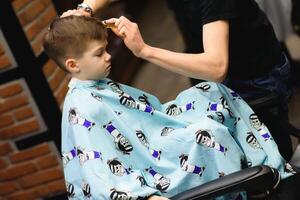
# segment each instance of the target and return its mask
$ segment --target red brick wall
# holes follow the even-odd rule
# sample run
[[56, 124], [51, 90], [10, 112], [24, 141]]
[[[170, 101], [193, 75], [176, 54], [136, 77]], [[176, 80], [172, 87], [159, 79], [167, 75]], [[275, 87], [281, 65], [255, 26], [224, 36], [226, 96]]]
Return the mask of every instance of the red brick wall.
[[0, 96], [1, 100], [0, 105], [0, 140], [12, 140], [16, 138], [28, 135], [41, 130], [42, 126], [42, 119], [39, 119], [38, 116], [39, 113], [34, 113], [33, 109], [37, 106], [29, 100], [31, 96], [28, 91], [24, 90], [25, 84], [22, 80], [18, 80], [0, 86]]
[[55, 195], [59, 192], [64, 192], [65, 189], [61, 167], [56, 148], [51, 142], [41, 144], [23, 151], [18, 151], [11, 142], [8, 140], [0, 143], [0, 195], [4, 199], [14, 200], [15, 199], [36, 199], [53, 195]]
[[5, 45], [1, 44], [0, 45], [0, 72], [4, 70], [6, 70], [12, 67], [11, 64], [11, 62], [8, 57], [5, 51], [3, 46]]
[[[22, 200], [29, 199], [38, 199], [55, 195], [66, 191], [63, 178], [62, 167], [59, 151], [52, 140], [20, 151], [16, 146], [15, 141], [32, 135], [39, 134], [47, 129], [40, 115], [39, 110], [32, 97], [26, 83], [23, 79], [18, 79], [0, 85], [0, 199], [6, 199], [11, 200], [18, 199]], [[50, 22], [57, 14], [51, 0], [11, 0], [12, 4], [22, 26], [28, 40], [36, 56], [39, 56], [43, 50], [41, 44], [42, 38]], [[65, 95], [67, 91], [67, 84], [70, 78], [68, 75], [57, 67], [53, 61], [49, 60], [43, 67], [44, 74], [59, 106], [61, 106]], [[14, 62], [10, 59], [9, 52], [6, 45], [0, 39], [0, 73], [11, 69]], [[53, 134], [61, 134], [59, 133], [50, 133]]]
[[48, 81], [49, 85], [51, 89], [54, 94], [55, 98], [59, 106], [62, 107], [63, 101], [66, 93], [68, 89], [68, 87], [67, 85], [71, 77], [70, 76], [70, 75], [65, 72], [58, 67], [52, 60], [48, 60], [48, 62], [44, 65], [43, 70], [44, 74], [46, 77]]
[[50, 22], [53, 18], [57, 16], [56, 12], [51, 1], [52, 0], [13, 0], [12, 3], [16, 13], [27, 37], [36, 55], [39, 55], [42, 51], [42, 39], [45, 32]]
[[19, 151], [14, 144], [15, 139], [39, 133], [44, 127], [42, 119], [39, 116], [38, 109], [31, 100], [31, 96], [25, 88], [25, 82], [21, 80], [17, 80], [0, 86], [0, 90], [0, 148], [0, 196], [4, 199], [36, 199], [57, 194], [57, 192], [64, 192], [65, 188], [63, 180], [62, 170], [59, 153], [52, 141], [51, 142], [44, 143], [22, 151]]

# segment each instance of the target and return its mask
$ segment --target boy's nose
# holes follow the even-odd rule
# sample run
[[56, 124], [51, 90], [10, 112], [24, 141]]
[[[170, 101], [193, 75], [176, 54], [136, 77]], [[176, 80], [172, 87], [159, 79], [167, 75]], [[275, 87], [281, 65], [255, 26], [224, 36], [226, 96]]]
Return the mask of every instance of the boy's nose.
[[108, 63], [111, 59], [111, 53], [110, 55], [107, 51], [106, 54], [107, 54], [106, 56], [106, 60]]

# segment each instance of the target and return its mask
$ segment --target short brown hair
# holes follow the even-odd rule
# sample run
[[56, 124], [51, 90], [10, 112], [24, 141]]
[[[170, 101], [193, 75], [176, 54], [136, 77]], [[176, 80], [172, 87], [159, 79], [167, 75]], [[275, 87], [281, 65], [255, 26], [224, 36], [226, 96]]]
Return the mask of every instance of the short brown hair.
[[50, 25], [46, 34], [43, 41], [43, 46], [46, 54], [52, 59], [56, 62], [56, 64], [64, 70], [67, 71], [64, 64], [64, 60], [70, 57], [80, 58], [87, 49], [87, 45], [89, 41], [96, 40], [103, 41], [107, 39], [107, 32], [101, 21], [95, 18], [83, 16], [75, 16], [71, 15], [66, 17], [54, 19]]

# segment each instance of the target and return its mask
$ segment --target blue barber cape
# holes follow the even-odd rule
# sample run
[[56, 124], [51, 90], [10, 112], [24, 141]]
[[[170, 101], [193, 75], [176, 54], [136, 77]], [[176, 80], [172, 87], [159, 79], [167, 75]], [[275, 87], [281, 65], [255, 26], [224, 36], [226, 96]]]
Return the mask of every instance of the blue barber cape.
[[[276, 144], [267, 128], [238, 94], [221, 84], [209, 82], [203, 82], [180, 93], [175, 100], [162, 104], [155, 96], [134, 88], [106, 79], [98, 81], [82, 81], [73, 78], [69, 84], [69, 89], [64, 102], [62, 122], [62, 154], [67, 191], [70, 199], [92, 199], [133, 200], [146, 199], [149, 195], [154, 194], [169, 197], [204, 183], [247, 167], [264, 164], [279, 169], [282, 179], [292, 175], [289, 165], [280, 155]], [[221, 198], [236, 199], [245, 199], [245, 193], [241, 194], [232, 194]]]

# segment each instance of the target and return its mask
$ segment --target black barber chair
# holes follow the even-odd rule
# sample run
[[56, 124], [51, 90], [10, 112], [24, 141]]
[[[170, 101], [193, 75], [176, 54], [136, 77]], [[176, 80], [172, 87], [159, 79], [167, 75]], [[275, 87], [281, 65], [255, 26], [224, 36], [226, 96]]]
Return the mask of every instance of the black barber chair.
[[[280, 200], [278, 199], [287, 200], [285, 199], [294, 200], [300, 200], [300, 195], [296, 194], [300, 181], [300, 146], [299, 144], [290, 162], [297, 174], [282, 181], [280, 181], [280, 177], [278, 171], [268, 166], [261, 165], [245, 169], [225, 176], [207, 183], [203, 184], [192, 189], [179, 194], [174, 196], [169, 199], [173, 200], [205, 200], [214, 198], [233, 192], [246, 191], [249, 199], [261, 199]], [[292, 196], [293, 199], [285, 197], [286, 195]], [[294, 190], [288, 190], [292, 187], [296, 188]], [[291, 192], [295, 193], [295, 194], [290, 194]]]

